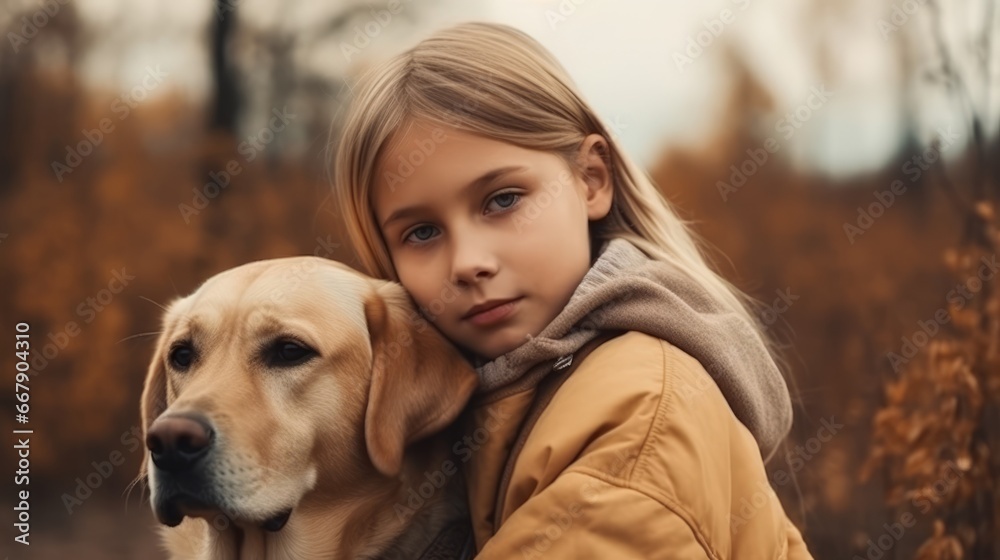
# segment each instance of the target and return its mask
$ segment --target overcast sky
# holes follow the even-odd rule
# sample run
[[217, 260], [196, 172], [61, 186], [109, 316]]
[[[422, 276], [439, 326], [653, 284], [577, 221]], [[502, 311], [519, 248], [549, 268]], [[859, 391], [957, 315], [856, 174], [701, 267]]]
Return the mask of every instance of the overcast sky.
[[[799, 165], [841, 176], [879, 168], [901, 142], [900, 69], [892, 40], [903, 32], [930, 34], [930, 7], [911, 0], [906, 14], [897, 3], [868, 0], [718, 0], [692, 1], [616, 0], [400, 0], [405, 9], [419, 14], [417, 27], [403, 20], [388, 26], [354, 62], [387, 56], [443, 25], [469, 19], [505, 22], [528, 32], [554, 52], [601, 115], [615, 125], [625, 147], [646, 166], [669, 145], [707, 143], [718, 130], [720, 114], [732, 83], [723, 59], [727, 44], [741, 55], [778, 104], [772, 122], [797, 109], [808, 117], [785, 142], [782, 150]], [[208, 64], [203, 40], [206, 24], [214, 15], [208, 0], [173, 0], [169, 2], [127, 2], [116, 0], [78, 0], [75, 4], [83, 21], [100, 31], [82, 61], [88, 82], [95, 87], [128, 89], [140, 82], [150, 64], [158, 64], [168, 73], [170, 86], [200, 97], [206, 91]], [[304, 29], [323, 20], [324, 14], [341, 9], [346, 1], [317, 3], [304, 1], [236, 0], [242, 21], [261, 26], [280, 25]], [[939, 127], [953, 127], [961, 140], [950, 148], [955, 153], [969, 136], [953, 101], [942, 96], [921, 96], [917, 130], [928, 141]], [[955, 43], [968, 42], [972, 28], [984, 19], [977, 3], [954, 0], [947, 8], [946, 32]], [[339, 73], [347, 64], [332, 43], [301, 61], [315, 72]], [[979, 108], [987, 107], [985, 91], [972, 69], [966, 69]], [[928, 53], [917, 53], [916, 64], [926, 67], [935, 61]], [[815, 95], [818, 86], [832, 93], [819, 102]], [[993, 76], [1000, 75], [1000, 56], [994, 54]], [[995, 108], [999, 92], [993, 91], [991, 109]], [[817, 55], [825, 48], [825, 64]], [[989, 122], [998, 121], [993, 110]]]

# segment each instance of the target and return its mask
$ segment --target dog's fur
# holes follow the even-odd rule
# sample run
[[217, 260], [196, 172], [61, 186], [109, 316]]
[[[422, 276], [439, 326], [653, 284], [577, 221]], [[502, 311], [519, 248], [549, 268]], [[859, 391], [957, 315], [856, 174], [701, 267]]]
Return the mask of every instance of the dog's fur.
[[[165, 545], [174, 559], [259, 560], [350, 558], [416, 558], [444, 526], [466, 513], [461, 474], [447, 476], [448, 483], [427, 498], [414, 499], [415, 491], [448, 462], [455, 420], [476, 387], [476, 372], [433, 326], [421, 319], [401, 285], [370, 278], [340, 263], [316, 257], [291, 257], [250, 263], [213, 276], [190, 295], [169, 303], [141, 398], [142, 427], [147, 438], [155, 421], [193, 414], [205, 419], [215, 437], [207, 454], [197, 464], [197, 482], [182, 480], [156, 466], [147, 447], [138, 481], [147, 479], [153, 510], [163, 524], [181, 523], [174, 528], [161, 527]], [[312, 349], [316, 355], [299, 365], [278, 368], [262, 356], [279, 342], [292, 340]], [[189, 343], [195, 357], [186, 370], [170, 361], [171, 351], [180, 341]], [[278, 531], [263, 529], [264, 522], [292, 509], [286, 524]]]

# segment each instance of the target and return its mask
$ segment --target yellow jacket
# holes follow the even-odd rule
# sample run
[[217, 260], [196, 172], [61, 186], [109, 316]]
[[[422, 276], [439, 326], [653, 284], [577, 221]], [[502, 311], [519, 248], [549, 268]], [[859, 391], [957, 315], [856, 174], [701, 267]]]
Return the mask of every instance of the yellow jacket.
[[798, 529], [791, 523], [767, 480], [760, 449], [751, 432], [737, 419], [717, 385], [697, 360], [668, 342], [638, 331], [628, 331], [597, 346], [580, 362], [542, 410], [514, 462], [504, 496], [497, 497], [507, 456], [536, 395], [537, 388], [490, 392], [473, 401], [465, 413], [466, 440], [461, 459], [467, 485], [478, 558], [485, 560], [521, 558], [668, 559], [712, 558], [789, 559], [812, 558]]

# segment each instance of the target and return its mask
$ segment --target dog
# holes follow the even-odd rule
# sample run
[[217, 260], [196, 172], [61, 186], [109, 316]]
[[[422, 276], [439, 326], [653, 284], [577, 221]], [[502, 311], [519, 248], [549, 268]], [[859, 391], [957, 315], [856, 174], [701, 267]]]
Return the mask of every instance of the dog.
[[457, 419], [479, 382], [471, 363], [426, 320], [421, 319], [402, 285], [369, 277], [339, 262], [310, 256], [255, 261], [212, 276], [187, 297], [173, 299], [167, 308], [141, 396], [141, 418], [146, 446], [137, 482], [145, 480], [164, 546], [172, 559], [265, 560], [418, 558], [447, 531], [468, 519], [463, 479], [449, 458]]

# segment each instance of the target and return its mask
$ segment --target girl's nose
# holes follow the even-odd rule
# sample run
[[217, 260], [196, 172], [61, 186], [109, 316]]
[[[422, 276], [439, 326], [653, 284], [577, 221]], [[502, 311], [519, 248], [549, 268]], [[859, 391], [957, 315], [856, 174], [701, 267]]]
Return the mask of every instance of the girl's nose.
[[496, 260], [489, 251], [484, 250], [482, 243], [478, 245], [471, 239], [467, 239], [455, 243], [452, 258], [452, 281], [456, 284], [462, 284], [473, 285], [496, 274], [497, 268]]

